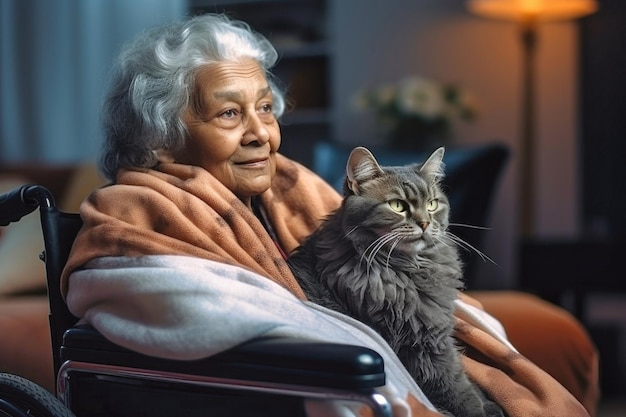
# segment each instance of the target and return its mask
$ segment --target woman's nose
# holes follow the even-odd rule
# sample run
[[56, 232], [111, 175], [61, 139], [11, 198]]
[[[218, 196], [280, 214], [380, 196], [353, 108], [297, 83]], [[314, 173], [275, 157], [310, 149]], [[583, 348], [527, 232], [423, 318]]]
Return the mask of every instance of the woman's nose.
[[270, 134], [265, 124], [255, 112], [254, 114], [247, 117], [245, 121], [245, 126], [246, 130], [244, 134], [244, 142], [249, 143], [255, 141], [263, 143], [267, 142], [270, 138]]

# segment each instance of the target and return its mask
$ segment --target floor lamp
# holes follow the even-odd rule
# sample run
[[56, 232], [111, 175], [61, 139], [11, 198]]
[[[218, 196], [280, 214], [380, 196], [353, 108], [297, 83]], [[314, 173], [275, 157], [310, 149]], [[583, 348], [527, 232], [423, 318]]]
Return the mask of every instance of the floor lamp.
[[524, 238], [532, 237], [534, 221], [534, 207], [535, 183], [533, 161], [536, 143], [535, 120], [535, 53], [537, 41], [537, 26], [540, 22], [549, 21], [569, 20], [578, 18], [595, 12], [598, 6], [595, 0], [469, 0], [467, 4], [470, 12], [479, 16], [489, 18], [514, 21], [519, 25], [523, 59], [523, 87], [521, 125], [520, 168], [520, 201], [521, 205], [520, 222], [520, 232]]

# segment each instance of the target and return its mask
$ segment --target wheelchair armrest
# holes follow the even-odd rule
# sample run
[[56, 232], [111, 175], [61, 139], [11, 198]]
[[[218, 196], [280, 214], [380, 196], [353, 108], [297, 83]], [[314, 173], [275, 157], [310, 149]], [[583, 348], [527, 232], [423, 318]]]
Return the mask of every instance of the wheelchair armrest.
[[6, 226], [13, 222], [17, 222], [23, 217], [34, 211], [39, 207], [49, 207], [54, 206], [54, 199], [48, 190], [44, 187], [36, 185], [26, 184], [0, 195], [0, 226]]
[[366, 347], [288, 338], [262, 338], [244, 343], [229, 350], [204, 359], [187, 361], [157, 358], [138, 353], [114, 344], [109, 341], [91, 326], [81, 325], [70, 329], [65, 332], [61, 349], [61, 359], [75, 361], [188, 374], [280, 384], [294, 384], [318, 387], [327, 387], [347, 389], [368, 389], [385, 385], [384, 363], [382, 357], [376, 352]]

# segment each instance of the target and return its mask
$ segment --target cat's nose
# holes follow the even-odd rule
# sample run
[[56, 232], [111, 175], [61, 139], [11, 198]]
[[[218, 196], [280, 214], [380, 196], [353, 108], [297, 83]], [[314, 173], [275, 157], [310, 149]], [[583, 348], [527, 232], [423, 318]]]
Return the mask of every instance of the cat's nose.
[[424, 231], [426, 230], [430, 223], [431, 222], [423, 221], [422, 222], [418, 222], [419, 227]]

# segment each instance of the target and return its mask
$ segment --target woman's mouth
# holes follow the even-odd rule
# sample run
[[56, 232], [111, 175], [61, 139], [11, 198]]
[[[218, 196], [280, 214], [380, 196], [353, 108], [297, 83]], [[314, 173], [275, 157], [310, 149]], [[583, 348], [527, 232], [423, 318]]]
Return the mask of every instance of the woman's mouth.
[[256, 158], [243, 161], [239, 162], [236, 163], [236, 165], [244, 167], [256, 168], [259, 167], [264, 167], [268, 164], [268, 159], [269, 158], [265, 157], [263, 158]]

